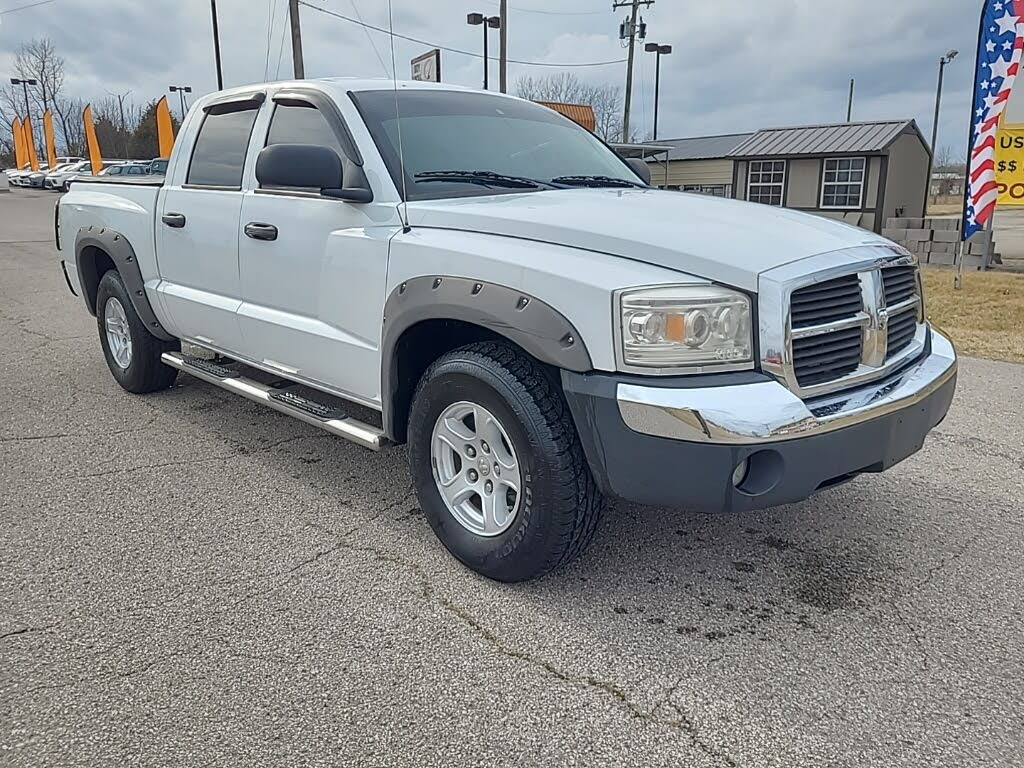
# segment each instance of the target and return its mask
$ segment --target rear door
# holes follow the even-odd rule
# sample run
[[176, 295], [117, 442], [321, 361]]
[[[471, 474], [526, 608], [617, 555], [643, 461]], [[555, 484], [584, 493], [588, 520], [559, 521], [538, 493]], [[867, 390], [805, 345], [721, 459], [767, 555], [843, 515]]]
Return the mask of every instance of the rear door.
[[[388, 242], [398, 221], [395, 206], [378, 203], [358, 204], [321, 196], [319, 190], [262, 187], [253, 174], [247, 179], [239, 231], [239, 257], [242, 303], [239, 315], [248, 358], [298, 379], [313, 382], [367, 404], [380, 403], [379, 345], [382, 309], [386, 281]], [[341, 156], [347, 172], [362, 160], [350, 136], [343, 117], [334, 102], [318, 91], [298, 88], [274, 95], [269, 121], [260, 121], [260, 148], [278, 143], [319, 145], [331, 148]]]
[[241, 350], [242, 340], [236, 312], [241, 304], [238, 265], [238, 234], [243, 172], [254, 123], [263, 101], [263, 93], [240, 96], [230, 101], [216, 103], [205, 110], [188, 163], [177, 162], [174, 174], [162, 190], [156, 218], [158, 263], [162, 281], [160, 288], [165, 309], [179, 335], [198, 343], [231, 353]]

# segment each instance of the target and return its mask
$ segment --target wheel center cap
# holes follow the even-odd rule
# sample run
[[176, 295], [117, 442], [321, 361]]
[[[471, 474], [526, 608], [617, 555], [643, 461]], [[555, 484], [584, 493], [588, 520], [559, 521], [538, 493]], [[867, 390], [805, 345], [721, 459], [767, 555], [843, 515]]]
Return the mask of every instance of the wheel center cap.
[[490, 465], [485, 457], [478, 460], [478, 465], [479, 471], [481, 475], [487, 477], [490, 473]]

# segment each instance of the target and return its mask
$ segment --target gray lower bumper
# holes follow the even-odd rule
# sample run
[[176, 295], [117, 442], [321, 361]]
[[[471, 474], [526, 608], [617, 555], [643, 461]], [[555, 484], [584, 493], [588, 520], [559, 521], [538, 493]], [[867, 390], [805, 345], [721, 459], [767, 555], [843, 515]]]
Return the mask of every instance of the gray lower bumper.
[[[817, 491], [863, 473], [884, 471], [919, 450], [928, 432], [944, 419], [956, 387], [956, 355], [947, 338], [933, 332], [930, 346], [920, 360], [887, 380], [856, 390], [804, 403], [769, 377], [758, 374], [735, 374], [658, 383], [633, 377], [563, 372], [563, 386], [594, 476], [605, 493], [641, 503], [709, 512], [756, 509], [804, 500]], [[738, 465], [747, 468], [740, 483], [733, 479]]]

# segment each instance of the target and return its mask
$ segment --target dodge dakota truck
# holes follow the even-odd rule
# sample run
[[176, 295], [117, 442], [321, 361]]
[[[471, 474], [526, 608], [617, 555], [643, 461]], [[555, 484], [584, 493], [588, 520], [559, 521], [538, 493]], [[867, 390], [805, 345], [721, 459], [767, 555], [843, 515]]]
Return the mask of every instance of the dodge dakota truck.
[[528, 580], [575, 559], [592, 539], [605, 496], [700, 512], [746, 511], [795, 502], [860, 475], [883, 471], [916, 452], [950, 407], [958, 368], [953, 345], [927, 321], [918, 267], [908, 251], [866, 230], [781, 208], [650, 188], [645, 166], [623, 160], [591, 133], [545, 107], [508, 96], [425, 83], [329, 79], [248, 86], [201, 97], [186, 116], [164, 178], [82, 179], [58, 202], [55, 225], [60, 264], [70, 289], [96, 318], [101, 349], [113, 378], [130, 393], [148, 393], [171, 387], [179, 370], [373, 450], [406, 443], [412, 479], [424, 515], [443, 545], [466, 566], [499, 581]]

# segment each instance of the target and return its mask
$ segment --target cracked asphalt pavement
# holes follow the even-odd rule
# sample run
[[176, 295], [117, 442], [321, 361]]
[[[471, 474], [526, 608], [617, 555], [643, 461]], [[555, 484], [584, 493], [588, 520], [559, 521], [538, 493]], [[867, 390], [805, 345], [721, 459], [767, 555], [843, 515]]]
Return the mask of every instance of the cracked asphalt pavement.
[[120, 391], [103, 364], [94, 320], [66, 288], [51, 240], [52, 195], [18, 190], [0, 200], [0, 766], [569, 766], [1018, 766], [1024, 763], [1023, 561], [1024, 366], [966, 359], [952, 412], [919, 454], [882, 476], [866, 477], [800, 504], [752, 514], [710, 516], [612, 503], [591, 551], [571, 567], [534, 583], [510, 587], [488, 582], [458, 565], [435, 540], [411, 493], [404, 448], [374, 454], [186, 376], [165, 393], [141, 397]]

